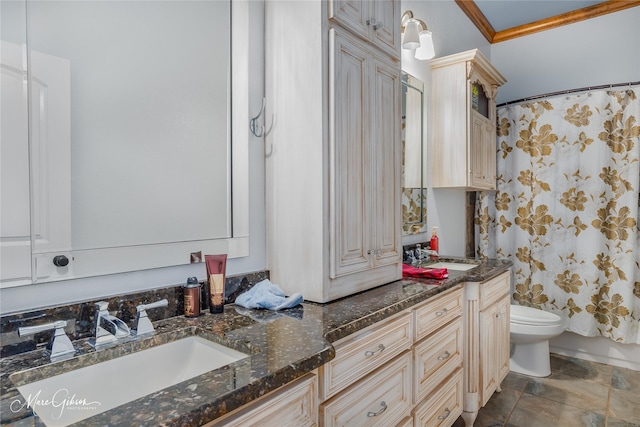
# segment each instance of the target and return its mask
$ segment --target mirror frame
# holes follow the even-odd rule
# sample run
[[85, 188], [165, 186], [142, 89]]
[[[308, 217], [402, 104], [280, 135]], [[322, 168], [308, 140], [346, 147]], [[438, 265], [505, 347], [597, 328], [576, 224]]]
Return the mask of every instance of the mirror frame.
[[[426, 190], [425, 186], [426, 180], [426, 150], [424, 133], [425, 119], [424, 114], [425, 110], [424, 95], [424, 83], [420, 80], [404, 71], [402, 71], [402, 108], [403, 116], [401, 117], [402, 129], [402, 136], [401, 140], [402, 148], [402, 221], [403, 235], [410, 235], [422, 233], [426, 231], [427, 218], [426, 205]], [[407, 118], [406, 109], [406, 94], [409, 89], [417, 90], [420, 94], [420, 116], [421, 120], [420, 125], [420, 188], [416, 191], [409, 191], [404, 187], [405, 178], [406, 132], [406, 122]]]

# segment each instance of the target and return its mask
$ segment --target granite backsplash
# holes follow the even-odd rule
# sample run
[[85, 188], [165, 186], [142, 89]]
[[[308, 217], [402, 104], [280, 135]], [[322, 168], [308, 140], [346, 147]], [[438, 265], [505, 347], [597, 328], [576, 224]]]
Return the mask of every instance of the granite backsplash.
[[[29, 326], [61, 320], [67, 320], [66, 332], [72, 341], [90, 337], [95, 311], [95, 303], [99, 301], [107, 301], [109, 305], [109, 312], [131, 326], [136, 316], [136, 307], [140, 304], [147, 304], [166, 298], [169, 303], [167, 307], [152, 309], [147, 313], [152, 322], [183, 315], [184, 311], [183, 284], [123, 295], [112, 296], [88, 301], [18, 313], [0, 317], [0, 357], [6, 357], [25, 352], [34, 350], [47, 344], [53, 331], [42, 332], [31, 336], [18, 337], [18, 327]], [[225, 303], [233, 303], [238, 295], [248, 290], [255, 284], [270, 277], [268, 270], [226, 277], [225, 286]], [[201, 281], [201, 311], [209, 310], [208, 287]]]

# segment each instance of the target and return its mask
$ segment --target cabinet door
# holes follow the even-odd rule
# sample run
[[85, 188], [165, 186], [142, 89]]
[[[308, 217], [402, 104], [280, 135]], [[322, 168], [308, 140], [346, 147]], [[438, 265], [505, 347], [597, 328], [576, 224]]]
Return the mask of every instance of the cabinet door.
[[334, 125], [330, 132], [330, 157], [332, 166], [330, 173], [330, 204], [333, 208], [330, 215], [332, 261], [331, 278], [369, 268], [372, 257], [367, 253], [371, 248], [370, 234], [373, 206], [369, 205], [366, 195], [371, 177], [371, 158], [367, 117], [370, 97], [367, 74], [369, 59], [367, 50], [359, 43], [333, 29], [330, 33], [332, 51], [330, 53], [330, 96], [329, 105], [333, 107], [332, 117]]
[[375, 45], [396, 58], [400, 57], [400, 41], [401, 37], [400, 26], [400, 2], [396, 0], [333, 0], [328, 3], [328, 17], [338, 22], [358, 36], [370, 41]]
[[495, 391], [508, 371], [509, 347], [509, 297], [505, 297], [485, 310], [480, 312], [480, 347], [481, 369], [481, 406], [484, 406]]
[[495, 189], [495, 184], [496, 174], [495, 170], [496, 166], [496, 154], [495, 127], [490, 120], [476, 111], [472, 111], [471, 118], [470, 152], [471, 166], [471, 186], [483, 189]]
[[400, 75], [399, 68], [396, 64], [374, 57], [373, 63], [371, 117], [372, 129], [370, 137], [370, 142], [372, 146], [373, 184], [369, 191], [374, 204], [371, 214], [375, 219], [374, 241], [375, 259], [375, 266], [397, 263], [401, 258], [401, 226], [400, 217], [401, 213], [400, 174], [400, 161], [401, 149], [399, 139], [400, 131], [399, 127], [400, 109]]
[[401, 37], [400, 24], [401, 20], [399, 2], [394, 0], [378, 0], [370, 2], [372, 10], [371, 15], [376, 22], [370, 26], [371, 38], [374, 43], [395, 57], [399, 57], [400, 53], [400, 41]]
[[497, 375], [498, 386], [509, 372], [510, 346], [510, 301], [509, 297], [504, 297], [501, 301], [496, 304], [498, 309], [497, 326], [497, 339], [496, 351]]
[[338, 22], [356, 34], [364, 38], [368, 38], [369, 28], [371, 23], [370, 8], [370, 0], [332, 0], [328, 2], [328, 17]]

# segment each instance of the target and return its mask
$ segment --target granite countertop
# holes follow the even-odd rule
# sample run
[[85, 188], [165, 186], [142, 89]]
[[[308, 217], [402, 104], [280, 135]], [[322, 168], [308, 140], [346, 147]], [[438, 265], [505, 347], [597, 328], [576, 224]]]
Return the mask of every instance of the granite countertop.
[[[0, 359], [1, 413], [1, 425], [43, 425], [26, 404], [15, 386], [116, 357], [142, 349], [192, 335], [198, 335], [248, 354], [248, 358], [175, 385], [75, 424], [79, 426], [107, 425], [112, 426], [151, 425], [158, 426], [199, 426], [223, 415], [323, 365], [336, 355], [331, 343], [406, 309], [465, 281], [484, 281], [507, 270], [511, 264], [505, 261], [487, 260], [467, 272], [449, 270], [449, 278], [444, 280], [426, 279], [404, 279], [326, 304], [304, 303], [298, 307], [281, 312], [261, 310], [247, 310], [233, 304], [226, 304], [224, 314], [204, 314], [197, 318], [176, 317], [155, 323], [156, 334], [148, 338], [128, 338], [114, 347], [96, 351], [84, 339], [74, 343], [82, 354], [66, 361], [51, 364], [40, 349]], [[458, 259], [451, 259], [457, 262], [475, 262]], [[123, 384], [122, 387], [135, 387], [135, 384]], [[247, 372], [245, 376], [236, 373]]]

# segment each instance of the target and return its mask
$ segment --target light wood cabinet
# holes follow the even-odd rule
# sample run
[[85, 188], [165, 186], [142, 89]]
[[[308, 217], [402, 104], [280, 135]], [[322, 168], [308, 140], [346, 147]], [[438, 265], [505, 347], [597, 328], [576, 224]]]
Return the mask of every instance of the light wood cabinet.
[[463, 382], [460, 368], [459, 375], [453, 375], [439, 388], [432, 395], [416, 408], [414, 412], [414, 427], [452, 426], [462, 412], [462, 386]]
[[334, 359], [328, 362], [319, 369], [320, 395], [322, 400], [328, 399], [386, 363], [404, 351], [411, 348], [413, 341], [413, 319], [410, 312], [404, 312], [399, 316], [386, 321], [377, 323], [368, 328], [346, 337], [334, 344], [336, 355]]
[[[462, 365], [463, 338], [461, 321], [454, 321], [441, 329], [430, 337], [417, 344], [414, 349], [414, 364], [415, 368], [414, 379], [414, 403], [419, 403], [434, 392], [453, 372], [461, 369]], [[458, 377], [462, 378], [461, 372]]]
[[387, 426], [396, 425], [409, 415], [412, 407], [412, 393], [413, 367], [410, 350], [413, 343], [414, 318], [411, 311], [406, 310], [391, 318], [377, 323], [344, 338], [334, 343], [335, 358], [318, 369], [320, 405], [319, 420], [321, 426], [368, 426], [372, 425]]
[[[266, 29], [266, 89], [267, 113], [274, 115], [274, 125], [266, 137], [267, 264], [273, 282], [279, 284], [287, 293], [300, 292], [307, 301], [326, 302], [396, 280], [401, 279], [401, 245], [400, 86], [400, 63], [371, 43], [359, 38], [327, 18], [327, 2], [310, 1], [306, 2], [269, 2], [265, 3]], [[395, 14], [399, 13], [399, 2], [354, 2], [359, 7], [392, 6]], [[293, 60], [292, 52], [305, 52], [304, 60]]]
[[384, 427], [398, 424], [410, 412], [412, 405], [412, 373], [411, 352], [407, 351], [389, 362], [370, 375], [357, 382], [334, 398], [325, 402], [320, 405], [319, 415], [320, 425], [327, 427], [348, 426], [379, 426]]
[[255, 401], [228, 415], [208, 423], [205, 427], [249, 427], [254, 426], [259, 427], [271, 425], [277, 420], [277, 424], [283, 426], [310, 427], [317, 426], [317, 377], [313, 374], [309, 374]]
[[500, 389], [500, 383], [508, 373], [509, 369], [510, 340], [509, 337], [509, 314], [510, 302], [509, 297], [505, 296], [481, 312], [479, 321], [480, 325], [481, 353], [481, 405], [484, 406], [495, 391]]
[[485, 405], [495, 391], [500, 391], [500, 384], [509, 371], [510, 341], [510, 297], [510, 272], [508, 271], [496, 277], [485, 282], [467, 282], [464, 286], [464, 313], [463, 311], [465, 341], [464, 352], [464, 388], [463, 417], [467, 426], [472, 426], [480, 408]]
[[462, 386], [463, 376], [462, 365], [463, 339], [462, 310], [462, 288], [457, 286], [385, 321], [378, 323], [342, 339], [334, 344], [336, 355], [334, 359], [318, 369], [320, 405], [319, 422], [321, 426], [393, 426], [452, 425], [462, 412]]
[[461, 188], [469, 190], [496, 190], [496, 112], [495, 99], [498, 87], [505, 83], [505, 79], [482, 54], [478, 49], [468, 51], [431, 60], [432, 76], [431, 110], [432, 118], [431, 152], [432, 180], [432, 188]]
[[451, 426], [462, 413], [463, 355], [464, 343], [462, 318], [463, 306], [463, 290], [458, 286], [413, 308], [415, 321], [416, 341], [413, 348], [414, 370], [414, 408], [412, 412], [414, 427], [431, 426]]
[[399, 114], [397, 107], [400, 83], [397, 65], [383, 58], [372, 55], [364, 44], [337, 29], [330, 29], [330, 56], [334, 61], [329, 68], [334, 80], [330, 84], [330, 102], [334, 110], [334, 126], [329, 137], [330, 151], [336, 154], [333, 160], [334, 187], [329, 202], [335, 206], [331, 236], [332, 248], [335, 252], [330, 274], [332, 279], [386, 265], [397, 265], [399, 253], [398, 209], [395, 203], [399, 201], [398, 158], [398, 146], [386, 141], [397, 141], [399, 130], [396, 120], [389, 120], [386, 116], [390, 114]]
[[401, 34], [400, 27], [401, 17], [395, 0], [330, 0], [328, 4], [328, 17], [351, 31], [355, 34], [369, 41], [395, 58], [399, 58]]

